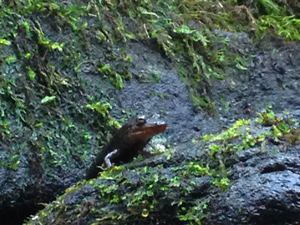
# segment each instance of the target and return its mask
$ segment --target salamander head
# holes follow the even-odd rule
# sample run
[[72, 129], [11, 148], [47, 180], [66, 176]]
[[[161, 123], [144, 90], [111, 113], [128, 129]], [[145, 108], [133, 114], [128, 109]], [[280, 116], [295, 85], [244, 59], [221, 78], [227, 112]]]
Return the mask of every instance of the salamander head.
[[167, 127], [166, 123], [155, 118], [151, 118], [147, 120], [146, 120], [145, 116], [137, 116], [135, 120], [132, 123], [128, 130], [128, 139], [131, 140], [147, 140], [156, 135], [165, 131]]

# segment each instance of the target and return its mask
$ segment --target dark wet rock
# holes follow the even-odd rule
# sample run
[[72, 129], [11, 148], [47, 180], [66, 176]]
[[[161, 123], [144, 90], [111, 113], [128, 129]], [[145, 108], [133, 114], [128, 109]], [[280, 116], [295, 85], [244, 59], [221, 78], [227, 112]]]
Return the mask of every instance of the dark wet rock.
[[[203, 162], [208, 159], [205, 145], [198, 143], [191, 143], [193, 138], [198, 138], [207, 133], [214, 133], [220, 130], [220, 123], [204, 113], [196, 113], [192, 103], [189, 98], [187, 89], [170, 62], [158, 50], [155, 42], [132, 41], [127, 45], [128, 51], [133, 59], [131, 71], [135, 78], [125, 83], [124, 89], [116, 93], [112, 92], [114, 108], [113, 115], [118, 118], [122, 118], [122, 113], [129, 113], [133, 111], [143, 114], [159, 112], [160, 118], [166, 121], [169, 129], [161, 136], [167, 140], [163, 143], [175, 149], [170, 159], [163, 155], [157, 155], [129, 165], [123, 175], [129, 179], [133, 185], [140, 186], [140, 176], [133, 172], [132, 168], [147, 166], [151, 168], [163, 167], [157, 170], [169, 179], [175, 176], [170, 168], [184, 165], [186, 161], [198, 161]], [[223, 192], [212, 186], [208, 177], [193, 178], [193, 185], [190, 187], [190, 181], [182, 181], [181, 185], [192, 190], [188, 195], [196, 202], [210, 196], [208, 216], [206, 222], [210, 224], [296, 224], [299, 219], [299, 186], [299, 147], [290, 147], [282, 153], [277, 145], [269, 143], [265, 152], [258, 148], [247, 149], [238, 153], [229, 161], [231, 186], [227, 191]], [[291, 110], [291, 117], [299, 118], [297, 87], [298, 80], [296, 63], [298, 45], [290, 45], [281, 48], [274, 54], [267, 51], [258, 51], [250, 62], [250, 67], [248, 71], [235, 71], [229, 68], [231, 75], [224, 80], [217, 80], [212, 83], [213, 93], [218, 112], [225, 125], [229, 124], [242, 117], [246, 118], [254, 116], [253, 112], [260, 111], [268, 104], [272, 104], [274, 111]], [[6, 191], [6, 196], [11, 195], [11, 200], [7, 200], [2, 205], [6, 207], [16, 199], [16, 193], [24, 199], [29, 199], [34, 196], [42, 201], [44, 195], [36, 195], [37, 192], [42, 193], [60, 193], [65, 188], [72, 185], [82, 178], [84, 169], [80, 166], [71, 172], [65, 171], [53, 171], [47, 175], [48, 179], [42, 184], [32, 182], [25, 159], [21, 157], [21, 162], [18, 170], [12, 173], [22, 173], [25, 185], [35, 185], [36, 189], [30, 188], [31, 192], [26, 191], [23, 187], [11, 189], [9, 185], [17, 186], [14, 176], [8, 174], [9, 170], [2, 169], [1, 173], [3, 177], [1, 184]], [[64, 223], [67, 219], [73, 218], [72, 224], [91, 224], [100, 214], [89, 216], [94, 205], [101, 201], [99, 190], [87, 183], [79, 189], [69, 194], [64, 195], [63, 199], [57, 200], [52, 204], [63, 207], [51, 213], [41, 220], [46, 224]], [[160, 218], [161, 224], [168, 223], [178, 223], [174, 215], [176, 208], [169, 208], [175, 200], [183, 197], [181, 193], [175, 190], [168, 195], [167, 199], [157, 199], [165, 202], [160, 206], [164, 212], [168, 212], [169, 217], [163, 218], [157, 210], [152, 218]], [[235, 38], [231, 40], [233, 48], [249, 44], [245, 39], [245, 34], [225, 34]], [[92, 83], [96, 81], [93, 65], [84, 64], [81, 69], [86, 74], [85, 79]], [[107, 205], [98, 205], [103, 211], [124, 210], [123, 208]], [[220, 95], [224, 101], [229, 101], [229, 107], [224, 109], [219, 100]], [[109, 183], [98, 180], [94, 184], [114, 185], [113, 181]], [[260, 126], [252, 128], [261, 133], [266, 129]], [[292, 53], [294, 61], [285, 60]], [[149, 74], [155, 74], [154, 80], [149, 80]], [[135, 221], [133, 215], [127, 222]], [[145, 219], [144, 223], [154, 221]], [[95, 84], [92, 88], [96, 89], [99, 87]], [[234, 45], [235, 40], [240, 44]], [[56, 179], [50, 178], [55, 174]], [[30, 221], [35, 225], [35, 220]], [[159, 82], [155, 80], [158, 76]]]
[[299, 168], [300, 146], [289, 148], [289, 151], [285, 153], [280, 152], [273, 156], [272, 149], [265, 153], [257, 156], [255, 154], [247, 160], [233, 166], [232, 172], [232, 185], [228, 191], [222, 193], [211, 200], [211, 214], [208, 220], [210, 224], [297, 224], [300, 220], [300, 185]]
[[[166, 133], [170, 142], [180, 143], [189, 141], [193, 137], [200, 136], [205, 133], [212, 133], [218, 131], [218, 125], [214, 119], [207, 118], [204, 113], [195, 113], [193, 109], [193, 104], [189, 99], [187, 89], [184, 83], [180, 79], [175, 71], [169, 71], [161, 75], [161, 82], [154, 84], [141, 84], [137, 81], [133, 80], [127, 83], [125, 88], [120, 92], [119, 99], [122, 109], [131, 108], [135, 110], [136, 112], [144, 114], [149, 114], [149, 112], [160, 112], [162, 120], [163, 118], [168, 125]], [[155, 93], [162, 95], [164, 97], [156, 96]], [[193, 128], [197, 125], [197, 129]]]
[[[254, 55], [254, 58], [248, 60], [250, 65], [248, 70], [234, 70], [228, 69], [230, 75], [224, 80], [214, 80], [212, 85], [214, 90], [213, 92], [215, 103], [223, 121], [225, 122], [233, 118], [247, 118], [247, 112], [253, 115], [253, 112], [262, 111], [266, 105], [272, 105], [275, 112], [281, 112], [285, 110], [291, 111], [298, 110], [300, 99], [298, 93], [300, 83], [300, 79], [298, 75], [300, 68], [295, 62], [300, 59], [298, 52], [300, 48], [298, 44], [290, 44], [281, 47], [273, 51], [255, 51], [252, 46], [250, 53]], [[249, 48], [250, 40], [236, 33], [237, 38], [235, 40], [239, 43], [241, 48]], [[245, 43], [240, 43], [238, 39], [249, 40]]]
[[[99, 95], [108, 95], [112, 97], [111, 103], [114, 107], [112, 114], [117, 118], [125, 117], [121, 112], [126, 110], [145, 115], [159, 114], [161, 119], [168, 123], [168, 130], [160, 136], [166, 140], [162, 143], [173, 148], [176, 144], [181, 145], [180, 151], [183, 151], [192, 138], [199, 137], [205, 133], [211, 133], [219, 131], [219, 125], [217, 121], [207, 116], [204, 112], [200, 113], [194, 112], [194, 106], [189, 98], [187, 88], [178, 75], [169, 60], [162, 56], [155, 42], [132, 41], [128, 45], [128, 52], [132, 55], [133, 63], [130, 69], [135, 78], [125, 84], [125, 88], [118, 92], [112, 85], [105, 81], [96, 74], [96, 70], [94, 65], [90, 63], [85, 63], [81, 65], [81, 69], [84, 74], [84, 82], [86, 94], [100, 92]], [[91, 164], [92, 161], [99, 150], [95, 139], [91, 139], [92, 146], [87, 150], [92, 153], [86, 157], [86, 165], [82, 161], [80, 158], [72, 155], [64, 159], [63, 165], [57, 167], [52, 164], [45, 166], [41, 165], [42, 160], [38, 154], [34, 151], [30, 153], [30, 148], [24, 149], [25, 153], [20, 157], [20, 164], [17, 169], [1, 168], [0, 176], [0, 185], [2, 192], [0, 200], [0, 214], [4, 221], [12, 221], [12, 215], [15, 214], [21, 219], [31, 214], [42, 207], [41, 203], [53, 201], [56, 195], [62, 194], [63, 191], [85, 177], [86, 166]], [[160, 165], [171, 166], [165, 155], [160, 157], [153, 157], [148, 163], [148, 159], [144, 162], [154, 166]], [[159, 82], [151, 80], [143, 80], [145, 78], [137, 76], [144, 74], [146, 79], [148, 79], [150, 73], [156, 73], [160, 80]], [[191, 149], [187, 155], [192, 154], [191, 158], [195, 159], [200, 151], [191, 144]], [[21, 210], [25, 207], [29, 207], [33, 211]], [[101, 50], [110, 52], [106, 45]], [[5, 151], [0, 151], [3, 155], [2, 159], [4, 160]], [[49, 159], [52, 159], [53, 155], [48, 155]], [[180, 155], [180, 163], [184, 158]], [[88, 131], [93, 134], [92, 130]]]
[[[149, 217], [132, 216], [122, 220], [124, 224], [133, 224], [150, 223], [155, 221], [159, 224], [185, 224], [181, 221], [176, 220], [176, 205], [180, 199], [191, 199], [194, 204], [209, 198], [207, 215], [204, 224], [251, 224], [255, 225], [262, 224], [297, 224], [300, 218], [300, 165], [299, 161], [300, 153], [300, 145], [294, 146], [289, 146], [287, 150], [283, 152], [279, 150], [277, 145], [267, 142], [265, 152], [261, 148], [253, 147], [237, 153], [233, 157], [240, 159], [231, 164], [229, 177], [231, 184], [227, 191], [222, 191], [211, 184], [211, 177], [203, 176], [196, 177], [187, 175], [180, 177], [179, 187], [186, 191], [187, 195], [175, 186], [164, 194], [159, 192], [155, 198], [160, 203], [154, 211], [150, 212]], [[179, 171], [184, 171], [187, 158], [180, 150], [179, 145], [170, 160], [161, 155], [125, 165], [126, 169], [121, 171], [123, 182], [119, 183], [114, 178], [108, 179], [97, 179], [93, 182], [83, 184], [73, 191], [69, 191], [53, 204], [58, 205], [57, 201], [63, 202], [68, 209], [63, 211], [60, 209], [48, 211], [52, 207], [50, 203], [45, 210], [50, 214], [44, 218], [34, 217], [29, 224], [36, 224], [40, 222], [47, 224], [56, 224], [58, 220], [63, 223], [68, 220], [72, 224], [89, 224], [95, 222], [97, 218], [101, 218], [107, 213], [114, 211], [127, 214], [125, 209], [118, 204], [107, 204], [100, 188], [103, 184], [108, 188], [117, 184], [116, 189], [125, 195], [133, 193], [137, 190], [146, 190], [143, 184], [149, 182], [148, 178], [156, 174], [161, 178], [154, 183], [158, 187], [162, 187], [163, 180], [169, 182], [177, 176]], [[196, 145], [198, 150], [198, 161], [205, 162], [205, 145]], [[144, 168], [148, 166], [146, 174], [140, 173], [139, 168]], [[253, 123], [252, 128], [259, 127]], [[196, 159], [189, 158], [190, 162]], [[261, 131], [258, 129], [253, 133]]]
[[[19, 145], [19, 163], [18, 168], [0, 167], [0, 213], [1, 223], [9, 223], [16, 218], [22, 219], [42, 207], [41, 203], [53, 201], [46, 208], [48, 213], [33, 216], [29, 224], [88, 224], [95, 223], [100, 218], [105, 219], [105, 213], [114, 212], [128, 213], [131, 208], [122, 202], [118, 205], [104, 200], [101, 185], [105, 187], [115, 187], [122, 196], [150, 187], [143, 183], [152, 175], [159, 175], [159, 179], [154, 180], [165, 188], [171, 186], [166, 194], [163, 189], [155, 192], [155, 201], [160, 203], [149, 217], [142, 218], [139, 212], [132, 211], [132, 215], [123, 219], [121, 224], [176, 224], [185, 223], [178, 220], [179, 201], [183, 200], [189, 203], [185, 207], [208, 199], [205, 223], [210, 224], [300, 224], [300, 146], [283, 146], [281, 142], [271, 141], [266, 144], [266, 151], [256, 147], [244, 150], [230, 156], [226, 162], [232, 186], [226, 191], [222, 191], [213, 185], [209, 176], [192, 176], [186, 173], [188, 162], [211, 163], [207, 145], [200, 142], [203, 134], [219, 132], [222, 128], [227, 127], [240, 118], [251, 118], [264, 109], [266, 105], [272, 105], [275, 112], [289, 111], [292, 118], [300, 119], [300, 75], [300, 44], [286, 44], [280, 39], [264, 39], [261, 44], [253, 46], [250, 34], [219, 31], [214, 32], [229, 39], [229, 51], [240, 54], [249, 65], [248, 70], [231, 67], [226, 68], [227, 78], [218, 80], [210, 79], [211, 97], [216, 107], [218, 118], [211, 118], [204, 112], [196, 112], [190, 99], [187, 86], [180, 78], [175, 64], [162, 50], [154, 38], [148, 40], [132, 39], [125, 42], [116, 42], [112, 45], [101, 41], [86, 32], [84, 40], [89, 43], [81, 53], [87, 60], [80, 65], [80, 80], [73, 72], [73, 65], [61, 72], [61, 77], [81, 84], [69, 90], [67, 85], [60, 89], [63, 101], [48, 108], [28, 103], [29, 107], [34, 109], [34, 113], [26, 118], [27, 123], [32, 118], [34, 126], [40, 121], [35, 121], [36, 113], [43, 111], [45, 116], [49, 115], [59, 107], [73, 109], [70, 113], [76, 123], [74, 127], [93, 136], [87, 145], [83, 145], [81, 149], [86, 149], [88, 155], [84, 160], [73, 152], [79, 143], [73, 135], [52, 134], [59, 137], [63, 143], [75, 142], [74, 149], [62, 148], [66, 150], [61, 164], [55, 160], [56, 147], [42, 156], [43, 146], [39, 146], [38, 142], [44, 143], [46, 137], [51, 140], [46, 129], [37, 137], [33, 127], [25, 123], [21, 130], [17, 130], [15, 125], [22, 122], [12, 120], [12, 130], [16, 135]], [[160, 154], [125, 165], [125, 169], [120, 173], [129, 184], [123, 185], [122, 180], [106, 179], [84, 182], [54, 201], [56, 194], [61, 195], [66, 189], [84, 178], [86, 169], [105, 142], [101, 142], [95, 137], [108, 138], [109, 134], [105, 131], [96, 132], [93, 128], [81, 127], [82, 123], [90, 125], [94, 123], [99, 126], [92, 118], [83, 117], [82, 109], [74, 103], [81, 102], [80, 106], [88, 104], [87, 96], [93, 97], [95, 101], [107, 101], [113, 105], [112, 115], [119, 119], [137, 114], [158, 114], [168, 125], [167, 131], [155, 140], [162, 139], [161, 143], [172, 151], [171, 156], [167, 154]], [[113, 85], [98, 72], [99, 62], [110, 63], [115, 71], [121, 74], [129, 68], [134, 78], [125, 83], [124, 89], [117, 91]], [[23, 100], [34, 99], [40, 103], [44, 96], [38, 91], [31, 93], [32, 86], [25, 82], [19, 72], [22, 65], [17, 65], [13, 68], [5, 64], [3, 69], [8, 77], [18, 76], [20, 83], [24, 82], [29, 91], [24, 94], [18, 89], [17, 97]], [[53, 29], [52, 24], [43, 17], [41, 27], [52, 32], [53, 42], [61, 35], [70, 40], [74, 38], [71, 27], [66, 28], [61, 31]], [[1, 137], [0, 154], [1, 162], [12, 160], [8, 153], [16, 148]], [[61, 115], [55, 115], [65, 121], [57, 124], [51, 124], [52, 117], [46, 117], [43, 123], [50, 122], [46, 126], [58, 127], [62, 130], [70, 128], [73, 124], [64, 125], [68, 119]], [[125, 62], [119, 59], [123, 46], [132, 58], [132, 62]], [[139, 32], [132, 19], [125, 19], [125, 25], [133, 32]], [[253, 130], [258, 133], [266, 131], [265, 127], [253, 124]], [[50, 58], [56, 66], [61, 66], [54, 60], [61, 56], [56, 53]], [[72, 93], [72, 104], [66, 100], [66, 93]], [[23, 38], [19, 37], [15, 41], [21, 48]], [[92, 18], [88, 23], [92, 28], [97, 22]], [[215, 50], [222, 47], [222, 43], [214, 46]], [[197, 29], [196, 24], [192, 21], [189, 25]], [[182, 172], [178, 182], [177, 170]], [[9, 55], [13, 55], [14, 51], [8, 48]], [[52, 144], [61, 148], [61, 142]], [[198, 143], [193, 143], [191, 139], [197, 139]], [[146, 165], [152, 173], [146, 171]], [[31, 145], [25, 143], [30, 140]]]

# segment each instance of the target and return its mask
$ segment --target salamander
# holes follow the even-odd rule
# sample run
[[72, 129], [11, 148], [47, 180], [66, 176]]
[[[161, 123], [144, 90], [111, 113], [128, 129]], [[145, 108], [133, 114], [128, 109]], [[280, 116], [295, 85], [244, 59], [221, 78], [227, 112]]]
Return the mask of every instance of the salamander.
[[140, 153], [142, 152], [144, 148], [153, 136], [154, 136], [165, 131], [167, 127], [166, 123], [153, 118], [146, 120], [145, 116], [138, 116], [135, 118], [131, 119], [120, 128], [115, 134], [107, 146], [103, 150], [98, 153], [95, 160], [91, 166], [87, 171], [86, 179], [89, 179], [97, 177], [97, 174], [102, 170], [99, 168], [104, 162], [107, 168], [109, 168], [114, 164], [117, 165], [129, 162]]

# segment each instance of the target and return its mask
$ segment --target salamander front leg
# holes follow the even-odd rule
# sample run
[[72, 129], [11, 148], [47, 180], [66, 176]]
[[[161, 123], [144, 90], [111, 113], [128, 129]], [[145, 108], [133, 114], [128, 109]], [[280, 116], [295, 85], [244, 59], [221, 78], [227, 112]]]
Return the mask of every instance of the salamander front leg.
[[104, 159], [105, 163], [107, 168], [111, 168], [112, 164], [111, 161], [111, 157], [112, 157], [118, 153], [118, 150], [116, 149], [106, 155]]

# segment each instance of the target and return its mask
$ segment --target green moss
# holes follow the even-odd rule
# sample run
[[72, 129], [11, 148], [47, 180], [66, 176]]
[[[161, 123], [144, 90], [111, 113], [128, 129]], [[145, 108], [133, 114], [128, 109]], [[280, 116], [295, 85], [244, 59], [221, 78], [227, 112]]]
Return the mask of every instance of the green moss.
[[278, 15], [280, 13], [281, 7], [279, 7], [278, 3], [280, 2], [277, 0], [273, 1], [275, 0], [258, 0], [257, 2], [261, 4], [262, 7], [263, 5], [264, 10], [269, 14], [273, 14]]
[[[68, 166], [71, 171], [77, 163], [84, 162], [87, 156], [105, 145], [112, 126], [118, 126], [117, 121], [109, 113], [111, 109], [110, 97], [104, 93], [109, 83], [117, 89], [124, 88], [124, 81], [132, 77], [128, 70], [133, 60], [127, 55], [125, 42], [131, 39], [143, 40], [155, 39], [162, 53], [171, 59], [178, 69], [180, 76], [189, 89], [190, 97], [197, 107], [213, 113], [216, 109], [210, 98], [210, 80], [215, 79], [225, 79], [229, 75], [224, 72], [227, 66], [233, 66], [245, 71], [247, 67], [247, 55], [241, 56], [229, 50], [229, 40], [211, 31], [217, 30], [250, 32], [258, 23], [259, 39], [268, 30], [289, 40], [299, 40], [299, 19], [295, 16], [286, 16], [286, 11], [275, 2], [267, 0], [253, 1], [247, 6], [236, 5], [236, 1], [188, 1], [170, 0], [153, 2], [128, 0], [120, 1], [91, 1], [86, 4], [40, 0], [18, 0], [13, 2], [3, 1], [0, 7], [0, 55], [1, 63], [0, 94], [1, 98], [0, 121], [0, 131], [4, 143], [14, 146], [1, 165], [7, 168], [16, 169], [20, 163], [20, 155], [29, 149], [33, 161], [45, 168], [48, 174], [60, 167]], [[193, 179], [199, 176], [208, 176], [212, 184], [223, 190], [230, 185], [227, 175], [227, 157], [236, 152], [254, 146], [262, 145], [269, 136], [278, 142], [299, 143], [300, 131], [282, 119], [278, 119], [270, 110], [259, 115], [259, 123], [272, 127], [268, 133], [253, 135], [248, 121], [239, 120], [232, 127], [220, 134], [204, 136], [204, 140], [209, 144], [207, 162], [203, 165], [198, 162], [191, 162], [174, 169], [172, 177], [160, 174], [161, 168], [140, 168], [130, 171], [141, 176], [140, 183], [134, 183], [130, 178], [124, 177], [122, 166], [102, 173], [99, 179], [104, 182], [94, 186], [99, 192], [102, 202], [93, 206], [90, 212], [98, 216], [98, 221], [109, 221], [122, 220], [136, 214], [148, 219], [162, 212], [159, 200], [176, 207], [165, 214], [177, 215], [179, 220], [199, 224], [205, 219], [207, 204], [205, 200], [197, 202], [179, 199], [171, 203], [167, 201], [170, 190], [178, 191], [183, 197], [188, 195], [194, 190]], [[63, 214], [67, 211], [63, 200], [59, 199], [49, 208], [49, 212], [56, 210]], [[111, 210], [109, 214], [104, 208], [108, 205], [121, 205], [124, 211], [118, 212]], [[88, 80], [85, 75], [98, 75], [93, 77], [94, 92], [90, 91]], [[148, 80], [159, 82], [160, 78], [154, 70]], [[71, 194], [82, 186], [89, 184], [85, 183], [66, 191], [66, 194]], [[40, 217], [46, 217], [46, 211], [40, 211]], [[253, 8], [257, 9], [253, 16], [251, 12]], [[87, 182], [94, 185], [94, 179]], [[187, 186], [181, 186], [186, 180]], [[159, 93], [152, 93], [163, 98]]]
[[109, 64], [106, 64], [98, 66], [98, 70], [99, 72], [107, 74], [108, 78], [112, 81], [116, 88], [119, 90], [123, 88], [124, 88], [124, 82], [120, 74], [114, 72]]
[[206, 224], [202, 222], [207, 216], [206, 212], [207, 210], [209, 201], [207, 200], [199, 201], [195, 201], [192, 205], [186, 204], [184, 200], [181, 200], [178, 205], [179, 206], [178, 217], [180, 221], [185, 221], [190, 223], [188, 224], [195, 224], [199, 225]]
[[122, 128], [121, 127], [117, 120], [112, 117], [111, 117], [109, 112], [112, 108], [112, 107], [109, 103], [105, 103], [97, 102], [95, 103], [85, 105], [85, 107], [96, 111], [101, 115], [102, 115], [103, 118], [107, 119], [107, 125], [109, 126], [113, 126], [118, 129]]
[[208, 167], [191, 167], [197, 169], [200, 173], [213, 174], [217, 179], [212, 182], [222, 189], [227, 187], [231, 184], [227, 177], [226, 161], [230, 156], [238, 151], [244, 150], [255, 146], [261, 148], [262, 152], [266, 152], [265, 145], [267, 140], [272, 140], [284, 145], [294, 145], [300, 143], [300, 132], [298, 128], [293, 126], [295, 121], [275, 116], [271, 106], [267, 106], [265, 112], [261, 113], [257, 113], [259, 117], [255, 119], [256, 122], [269, 127], [268, 131], [261, 132], [257, 131], [252, 131], [251, 124], [251, 120], [239, 120], [232, 125], [233, 126], [219, 134], [214, 134], [204, 135], [203, 141], [209, 143], [209, 154], [212, 161], [212, 165], [219, 167], [219, 174], [214, 172]]
[[[238, 120], [228, 129], [218, 134], [205, 135], [203, 139], [208, 145], [201, 150], [206, 153], [203, 158], [197, 161], [185, 162], [177, 167], [165, 168], [161, 166], [155, 167], [133, 167], [131, 163], [121, 166], [117, 166], [102, 172], [98, 178], [82, 182], [75, 186], [68, 189], [65, 195], [69, 195], [85, 187], [85, 185], [90, 185], [95, 189], [96, 197], [102, 201], [89, 202], [83, 199], [81, 204], [77, 204], [76, 218], [84, 216], [95, 218], [97, 222], [104, 222], [108, 224], [119, 223], [126, 221], [138, 221], [143, 222], [152, 221], [156, 221], [160, 215], [170, 215], [173, 221], [175, 216], [179, 221], [183, 221], [195, 224], [204, 224], [208, 214], [209, 196], [196, 200], [189, 198], [199, 184], [196, 178], [201, 177], [206, 178], [212, 186], [208, 188], [217, 188], [225, 192], [231, 184], [228, 176], [229, 172], [227, 168], [231, 166], [234, 162], [230, 162], [232, 155], [239, 151], [253, 147], [261, 147], [263, 153], [265, 152], [264, 147], [266, 141], [272, 139], [275, 141], [292, 144], [291, 140], [295, 140], [299, 141], [299, 129], [294, 129], [292, 119], [282, 118], [275, 115], [269, 105], [264, 113], [258, 115], [265, 115], [258, 118], [256, 126], [269, 126], [269, 131], [262, 132], [258, 130], [253, 131], [251, 127], [254, 124], [249, 120]], [[64, 195], [57, 202], [47, 208], [49, 211], [57, 210], [64, 215], [65, 209], [63, 201]], [[88, 209], [84, 215], [81, 213], [88, 203]], [[178, 198], [169, 197], [170, 193], [175, 194]]]
[[267, 31], [272, 32], [278, 35], [279, 36], [283, 37], [288, 41], [296, 41], [300, 40], [300, 36], [299, 32], [300, 26], [300, 19], [296, 18], [296, 16], [295, 15], [287, 16], [277, 15], [279, 16], [271, 15], [264, 15], [259, 18], [258, 22], [259, 28], [259, 34], [261, 37], [265, 35]]
[[[131, 38], [140, 38], [144, 39], [155, 38], [165, 53], [173, 59], [179, 68], [184, 68], [187, 75], [184, 80], [188, 85], [192, 101], [199, 109], [205, 109], [209, 112], [214, 112], [215, 108], [209, 97], [210, 79], [225, 79], [228, 75], [224, 73], [224, 67], [234, 65], [239, 69], [244, 70], [248, 67], [245, 58], [228, 51], [228, 46], [225, 39], [210, 31], [217, 29], [233, 31], [249, 31], [255, 19], [258, 19], [259, 32], [271, 28], [275, 28], [278, 35], [283, 35], [289, 40], [299, 39], [297, 29], [298, 20], [293, 16], [285, 16], [283, 7], [279, 7], [277, 2], [262, 0], [249, 5], [261, 13], [265, 12], [271, 14], [255, 18], [246, 6], [238, 6], [232, 1], [226, 1], [221, 4], [208, 4], [204, 1], [160, 1], [156, 3], [149, 1], [123, 1], [121, 5], [114, 1], [96, 3], [92, 2], [86, 5], [73, 3], [64, 4], [54, 1], [23, 0], [15, 2], [14, 8], [10, 5], [5, 7], [6, 14], [2, 14], [2, 17], [8, 19], [9, 15], [14, 13], [28, 15], [34, 13], [42, 14], [46, 17], [52, 18], [57, 29], [62, 30], [66, 25], [72, 27], [76, 37], [71, 43], [55, 41], [50, 38], [41, 27], [38, 22], [34, 24], [27, 20], [21, 23], [25, 30], [27, 36], [32, 36], [34, 31], [38, 39], [38, 43], [45, 46], [50, 51], [62, 51], [61, 57], [64, 66], [73, 64], [76, 72], [81, 73], [80, 67], [86, 62], [79, 50], [84, 47], [90, 47], [86, 37], [91, 34], [101, 42], [114, 43], [120, 41], [124, 42]], [[127, 69], [120, 71], [114, 71], [114, 66], [102, 61], [98, 66], [98, 70], [112, 82], [117, 89], [124, 88], [124, 79], [130, 79], [131, 76]], [[60, 82], [58, 77], [49, 66], [47, 73], [51, 74], [46, 81], [49, 87], [57, 89]], [[128, 27], [124, 22], [127, 18], [135, 18], [134, 22], [138, 32], [128, 32]], [[29, 72], [29, 77], [33, 80], [41, 73], [46, 72], [33, 67]], [[99, 24], [90, 28], [87, 16], [94, 16]], [[220, 42], [224, 43], [221, 48], [213, 47]], [[113, 23], [107, 23], [105, 16], [107, 16]], [[3, 44], [11, 42], [3, 37]], [[127, 56], [119, 56], [125, 60]], [[105, 65], [109, 65], [109, 69], [105, 69]], [[131, 64], [131, 59], [126, 61]], [[242, 15], [247, 17], [238, 18]], [[17, 33], [13, 28], [12, 32]]]
[[279, 141], [288, 142], [288, 144], [296, 145], [296, 144], [300, 143], [300, 138], [299, 133], [300, 135], [299, 129], [296, 127], [292, 127], [295, 122], [295, 120], [291, 119], [286, 119], [275, 116], [275, 114], [272, 110], [272, 106], [266, 106], [266, 111], [262, 113], [257, 113], [260, 117], [256, 119], [256, 122], [267, 126], [271, 126], [272, 135], [274, 140], [274, 141], [278, 142]]
[[10, 160], [4, 161], [0, 161], [0, 167], [8, 168], [13, 169], [17, 169], [20, 163], [20, 159], [19, 161], [20, 156], [18, 155], [12, 155]]

